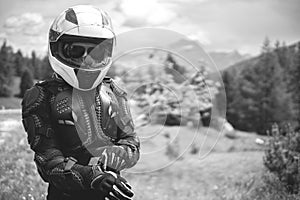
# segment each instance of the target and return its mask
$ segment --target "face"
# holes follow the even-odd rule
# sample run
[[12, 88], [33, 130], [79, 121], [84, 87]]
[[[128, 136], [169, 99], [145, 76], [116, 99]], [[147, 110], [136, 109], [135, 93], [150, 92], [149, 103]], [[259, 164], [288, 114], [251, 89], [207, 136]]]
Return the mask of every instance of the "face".
[[69, 67], [74, 69], [78, 82], [80, 88], [85, 89], [91, 88], [96, 81], [96, 79], [100, 77], [104, 77], [108, 69], [111, 62], [113, 42], [113, 39], [103, 39], [94, 41], [94, 40], [75, 39], [66, 39], [59, 42], [58, 51], [60, 60]]

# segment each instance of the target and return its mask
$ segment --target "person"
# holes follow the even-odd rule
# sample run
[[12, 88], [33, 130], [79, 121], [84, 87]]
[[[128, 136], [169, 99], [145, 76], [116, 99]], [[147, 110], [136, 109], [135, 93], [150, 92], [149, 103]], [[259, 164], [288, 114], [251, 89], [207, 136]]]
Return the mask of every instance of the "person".
[[65, 10], [56, 18], [50, 28], [49, 35], [49, 48], [48, 55], [51, 66], [54, 72], [51, 78], [37, 83], [25, 93], [22, 103], [22, 121], [28, 136], [28, 141], [34, 153], [34, 158], [39, 174], [44, 181], [49, 183], [47, 200], [80, 200], [84, 199], [95, 200], [107, 199], [114, 200], [131, 200], [134, 194], [130, 185], [121, 174], [122, 170], [133, 167], [138, 162], [140, 145], [127, 102], [126, 92], [117, 85], [113, 79], [105, 76], [112, 63], [112, 53], [115, 43], [115, 37], [110, 18], [107, 13], [95, 7], [88, 5], [78, 5]]

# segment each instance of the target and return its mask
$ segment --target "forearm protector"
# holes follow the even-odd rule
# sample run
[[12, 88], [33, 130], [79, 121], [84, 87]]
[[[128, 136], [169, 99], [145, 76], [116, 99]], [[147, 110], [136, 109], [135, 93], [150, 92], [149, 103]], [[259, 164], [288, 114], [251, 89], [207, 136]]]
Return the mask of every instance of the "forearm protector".
[[123, 138], [119, 140], [116, 144], [117, 145], [124, 147], [124, 148], [128, 155], [128, 160], [126, 164], [126, 168], [130, 168], [134, 166], [138, 161], [140, 157], [140, 142], [137, 136], [129, 136], [124, 138]]

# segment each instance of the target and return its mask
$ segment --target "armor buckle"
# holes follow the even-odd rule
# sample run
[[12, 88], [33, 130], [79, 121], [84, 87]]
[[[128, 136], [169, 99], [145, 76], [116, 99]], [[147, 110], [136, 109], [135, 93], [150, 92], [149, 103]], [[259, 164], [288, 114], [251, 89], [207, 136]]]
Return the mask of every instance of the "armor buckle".
[[71, 169], [75, 164], [77, 161], [76, 159], [72, 157], [69, 157], [64, 160], [68, 162], [66, 164], [64, 170], [67, 171], [71, 170]]
[[100, 158], [101, 157], [91, 157], [89, 162], [88, 165], [91, 166], [96, 166], [97, 165]]

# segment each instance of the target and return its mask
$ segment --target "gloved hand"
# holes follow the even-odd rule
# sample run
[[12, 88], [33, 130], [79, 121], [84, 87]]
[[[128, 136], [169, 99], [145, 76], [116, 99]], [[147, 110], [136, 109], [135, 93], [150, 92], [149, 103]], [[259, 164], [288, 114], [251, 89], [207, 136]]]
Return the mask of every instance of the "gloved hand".
[[129, 184], [124, 178], [117, 174], [113, 172], [110, 171], [104, 172], [104, 174], [99, 176], [93, 180], [90, 187], [100, 192], [105, 195], [105, 199], [112, 200], [131, 200], [134, 195], [133, 190], [132, 192], [131, 187]]
[[124, 147], [120, 146], [109, 146], [105, 147], [102, 147], [97, 149], [97, 156], [99, 156], [100, 157], [99, 162], [101, 165], [104, 171], [109, 170], [116, 172], [119, 172], [125, 168], [129, 158], [128, 159], [128, 154]]

